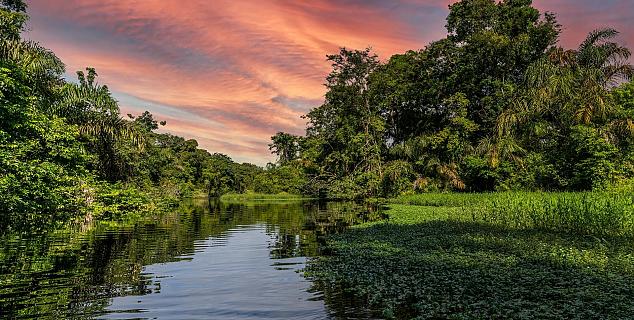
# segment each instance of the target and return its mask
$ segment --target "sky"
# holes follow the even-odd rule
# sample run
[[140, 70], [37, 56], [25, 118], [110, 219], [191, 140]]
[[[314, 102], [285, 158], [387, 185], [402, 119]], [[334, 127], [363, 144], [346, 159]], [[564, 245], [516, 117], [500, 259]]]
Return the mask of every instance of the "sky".
[[[339, 47], [361, 49], [370, 46], [384, 59], [407, 50], [424, 48], [429, 42], [443, 38], [446, 34], [444, 27], [449, 4], [456, 0], [103, 0], [30, 0], [29, 5], [30, 22], [27, 37], [54, 51], [67, 64], [67, 78], [72, 79], [75, 72], [88, 66], [97, 68], [99, 84], [106, 84], [120, 103], [123, 114], [139, 114], [148, 109], [159, 120], [167, 120], [167, 125], [161, 131], [196, 139], [201, 147], [209, 151], [227, 154], [238, 162], [249, 162], [261, 165], [274, 160], [267, 147], [271, 136], [280, 131], [303, 134], [306, 121], [300, 117], [321, 104], [325, 92], [324, 79], [329, 71], [326, 55], [337, 52]], [[634, 49], [634, 0], [535, 0], [534, 5], [541, 10], [555, 12], [564, 28], [561, 45], [574, 48], [593, 29], [610, 25], [621, 31], [620, 42]]]

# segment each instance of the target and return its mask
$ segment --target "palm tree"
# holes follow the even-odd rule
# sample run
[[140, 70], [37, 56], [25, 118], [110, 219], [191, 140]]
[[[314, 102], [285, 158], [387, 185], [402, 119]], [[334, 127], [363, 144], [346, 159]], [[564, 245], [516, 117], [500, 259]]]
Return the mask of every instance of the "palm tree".
[[498, 136], [505, 136], [536, 119], [548, 119], [551, 125], [560, 129], [579, 124], [597, 124], [605, 121], [612, 110], [610, 102], [610, 90], [623, 81], [631, 79], [634, 74], [634, 68], [627, 62], [632, 53], [626, 48], [612, 41], [618, 34], [616, 30], [608, 28], [596, 30], [590, 33], [577, 50], [552, 49], [548, 56], [529, 67], [526, 76], [526, 90], [498, 117]]
[[24, 41], [17, 39], [0, 39], [0, 59], [11, 62], [19, 67], [30, 75], [40, 79], [45, 78], [54, 78], [62, 74], [65, 70], [65, 66], [57, 56], [51, 51], [39, 45], [38, 43], [30, 41]]
[[488, 160], [490, 166], [494, 168], [498, 167], [503, 161], [510, 161], [521, 166], [523, 164], [522, 157], [526, 152], [526, 151], [512, 135], [507, 136], [485, 137], [479, 142], [475, 150], [477, 154], [482, 155]]
[[576, 150], [570, 148], [571, 136], [579, 126], [589, 127], [602, 134], [603, 138], [613, 143], [625, 135], [634, 136], [634, 122], [612, 102], [611, 90], [621, 82], [631, 79], [634, 74], [634, 68], [628, 62], [631, 52], [612, 40], [619, 34], [615, 29], [601, 29], [591, 32], [576, 50], [551, 49], [548, 55], [529, 67], [525, 77], [525, 87], [511, 103], [509, 107], [500, 114], [497, 121], [497, 135], [482, 141], [478, 149], [489, 157], [490, 163], [494, 165], [504, 158], [516, 163], [520, 168], [524, 167], [520, 155], [526, 152], [538, 152], [547, 156], [547, 162], [555, 166], [561, 171], [571, 170], [571, 161], [578, 161], [583, 155], [575, 154]]
[[[88, 143], [98, 154], [105, 177], [112, 177], [112, 172], [120, 171], [116, 163], [114, 145], [120, 141], [132, 141], [135, 146], [142, 148], [144, 144], [142, 136], [136, 132], [131, 124], [120, 117], [117, 101], [111, 96], [109, 89], [105, 86], [98, 85], [95, 81], [97, 74], [93, 68], [87, 68], [87, 73], [77, 72], [79, 84], [65, 83], [61, 77], [65, 70], [65, 66], [59, 58], [51, 51], [32, 41], [24, 41], [16, 37], [4, 37], [0, 35], [0, 61], [14, 65], [27, 74], [25, 78], [30, 80], [29, 86], [37, 91], [37, 96], [42, 98], [38, 103], [38, 107], [47, 114], [64, 118], [70, 124], [78, 125], [81, 133], [87, 137]], [[20, 16], [19, 12], [13, 15]]]
[[67, 83], [60, 90], [58, 99], [47, 111], [57, 116], [65, 118], [68, 123], [78, 125], [80, 131], [86, 138], [88, 147], [98, 155], [99, 168], [103, 176], [111, 180], [116, 180], [123, 176], [123, 172], [125, 165], [117, 155], [116, 144], [123, 142], [130, 142], [139, 149], [143, 149], [145, 142], [144, 136], [136, 130], [132, 122], [124, 120], [120, 115], [117, 101], [113, 98], [107, 86], [100, 85], [95, 81], [98, 76], [94, 68], [86, 68], [86, 73], [78, 70], [77, 74], [79, 84]]
[[81, 133], [96, 136], [107, 137], [113, 140], [122, 139], [126, 139], [134, 141], [139, 147], [143, 146], [141, 139], [129, 121], [126, 121], [120, 117], [118, 103], [112, 96], [107, 86], [100, 85], [95, 82], [97, 74], [94, 68], [86, 68], [87, 74], [81, 71], [77, 72], [79, 84], [67, 83], [61, 90], [58, 101], [50, 108], [49, 112], [66, 119], [68, 123], [79, 125]]
[[28, 18], [25, 13], [26, 9], [26, 5], [23, 0], [2, 0], [0, 3], [0, 61], [13, 65], [26, 73], [25, 78], [30, 80], [29, 86], [38, 90], [42, 97], [50, 97], [50, 89], [57, 84], [61, 83], [60, 78], [64, 71], [65, 67], [59, 58], [51, 51], [32, 41], [25, 41], [20, 38], [20, 34], [24, 29], [25, 24]]
[[24, 73], [24, 79], [28, 82], [28, 86], [34, 90], [34, 94], [42, 99], [36, 102], [41, 106], [51, 104], [54, 98], [54, 88], [58, 87], [63, 83], [61, 76], [65, 70], [65, 66], [59, 58], [51, 51], [41, 46], [37, 42], [19, 40], [19, 38], [7, 38], [0, 36], [0, 60], [16, 67]]

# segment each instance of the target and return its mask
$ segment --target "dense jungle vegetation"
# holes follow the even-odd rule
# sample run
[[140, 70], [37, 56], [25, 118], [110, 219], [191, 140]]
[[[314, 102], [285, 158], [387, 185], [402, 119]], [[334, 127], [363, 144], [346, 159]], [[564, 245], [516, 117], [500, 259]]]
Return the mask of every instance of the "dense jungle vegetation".
[[634, 131], [634, 87], [629, 50], [615, 41], [618, 31], [608, 28], [593, 31], [576, 49], [561, 48], [557, 43], [562, 29], [553, 13], [540, 13], [529, 0], [463, 0], [451, 6], [446, 26], [448, 35], [420, 50], [412, 50], [381, 61], [370, 49], [358, 50], [341, 49], [339, 53], [327, 56], [333, 67], [326, 79], [325, 102], [305, 115], [307, 126], [305, 137], [281, 132], [272, 137], [270, 149], [279, 159], [265, 168], [233, 162], [228, 156], [199, 149], [197, 142], [157, 131], [163, 125], [148, 112], [123, 117], [107, 86], [99, 84], [96, 70], [88, 68], [71, 81], [63, 79], [64, 65], [51, 51], [21, 37], [27, 21], [26, 4], [21, 0], [3, 0], [1, 5], [0, 80], [0, 162], [0, 228], [30, 229], [73, 220], [121, 218], [127, 212], [154, 211], [184, 196], [199, 192], [214, 196], [229, 193], [284, 193], [333, 198], [393, 197], [402, 194], [441, 191], [475, 192], [513, 190], [537, 191], [628, 190], [634, 174], [632, 135]]
[[469, 0], [451, 5], [446, 27], [449, 35], [422, 48], [395, 55], [383, 62], [370, 50], [342, 50], [337, 54], [327, 56], [333, 67], [326, 80], [327, 91], [324, 104], [311, 110], [305, 117], [308, 123], [304, 138], [281, 132], [273, 137], [272, 150], [279, 155], [281, 165], [301, 169], [307, 176], [306, 192], [313, 193], [319, 190], [330, 197], [389, 197], [404, 193], [439, 191], [476, 192], [510, 190], [578, 191], [629, 188], [633, 175], [632, 146], [634, 94], [634, 83], [630, 82], [634, 70], [629, 62], [631, 51], [615, 41], [618, 31], [608, 28], [592, 31], [576, 49], [561, 48], [557, 43], [562, 29], [553, 13], [540, 13], [529, 0]]
[[[121, 219], [132, 214], [138, 215], [168, 207], [181, 198], [197, 192], [213, 196], [231, 192], [239, 193], [248, 189], [268, 193], [285, 191], [298, 192], [277, 179], [269, 179], [273, 173], [251, 164], [238, 164], [224, 154], [212, 154], [199, 148], [197, 142], [157, 131], [165, 122], [159, 122], [148, 112], [135, 116], [121, 116], [119, 106], [106, 85], [99, 85], [97, 72], [92, 68], [77, 72], [77, 79], [69, 82], [64, 79], [65, 66], [53, 52], [31, 41], [24, 40], [21, 36], [27, 22], [26, 5], [22, 0], [1, 0], [0, 11], [0, 230], [30, 231], [49, 228], [70, 221], [98, 219]], [[280, 169], [278, 176], [283, 178], [289, 170]], [[257, 181], [262, 181], [262, 187], [255, 187]]]
[[576, 49], [561, 48], [557, 42], [562, 29], [553, 13], [540, 13], [529, 0], [464, 0], [451, 5], [446, 25], [448, 36], [420, 50], [394, 55], [384, 63], [370, 50], [343, 50], [329, 57], [333, 68], [327, 79], [326, 102], [307, 114], [308, 126], [305, 137], [293, 137], [280, 132], [274, 139], [275, 150], [285, 165], [299, 167], [330, 196], [390, 198], [388, 220], [362, 224], [342, 234], [329, 237], [325, 250], [330, 254], [311, 259], [305, 272], [327, 296], [342, 290], [361, 300], [381, 318], [407, 319], [632, 319], [634, 211], [632, 192], [634, 84], [630, 50], [617, 42], [618, 31], [608, 28], [592, 31]]

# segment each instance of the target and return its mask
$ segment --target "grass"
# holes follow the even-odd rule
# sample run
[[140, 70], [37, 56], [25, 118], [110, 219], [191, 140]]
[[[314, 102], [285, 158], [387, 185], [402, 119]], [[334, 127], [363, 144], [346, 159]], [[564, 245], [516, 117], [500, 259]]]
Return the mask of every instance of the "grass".
[[502, 193], [482, 195], [418, 195], [394, 199], [388, 211], [389, 221], [361, 225], [328, 239], [328, 250], [331, 254], [310, 260], [305, 273], [326, 293], [344, 291], [349, 295], [362, 300], [369, 309], [377, 310], [384, 318], [455, 319], [630, 319], [634, 317], [634, 236], [631, 223], [632, 201], [628, 195], [595, 193]]
[[442, 207], [461, 207], [467, 205], [472, 205], [480, 203], [486, 199], [490, 199], [499, 196], [500, 193], [481, 194], [471, 193], [428, 193], [426, 194], [403, 195], [389, 201], [392, 203], [414, 205], [419, 206]]
[[300, 195], [290, 194], [288, 193], [270, 194], [253, 193], [235, 194], [226, 194], [221, 196], [220, 200], [224, 202], [235, 202], [258, 201], [293, 201], [304, 200], [309, 199]]
[[508, 192], [504, 193], [476, 194], [431, 194], [404, 196], [394, 199], [391, 203], [433, 207], [460, 207], [459, 214], [449, 217], [454, 220], [490, 223], [516, 229], [537, 229], [600, 236], [621, 236], [634, 235], [634, 195], [627, 193], [609, 193], [589, 192], [567, 193], [541, 193]]

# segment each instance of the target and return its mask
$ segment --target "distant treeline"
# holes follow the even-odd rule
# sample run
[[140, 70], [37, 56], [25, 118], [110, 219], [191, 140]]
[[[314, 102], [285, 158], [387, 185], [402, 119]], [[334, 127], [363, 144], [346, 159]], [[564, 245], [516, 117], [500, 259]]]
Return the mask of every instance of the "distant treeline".
[[274, 136], [270, 149], [279, 156], [279, 164], [301, 170], [308, 194], [318, 192], [334, 197], [392, 196], [403, 193], [438, 191], [549, 190], [589, 190], [631, 187], [634, 174], [633, 134], [634, 130], [634, 85], [631, 81], [634, 70], [629, 61], [631, 51], [614, 41], [619, 32], [609, 28], [594, 31], [574, 50], [559, 47], [558, 40], [562, 28], [553, 13], [540, 13], [529, 0], [464, 0], [451, 5], [446, 27], [448, 34], [446, 38], [433, 42], [423, 49], [395, 55], [383, 63], [371, 50], [341, 50], [338, 54], [327, 56], [333, 67], [326, 80], [327, 91], [324, 104], [312, 110], [305, 116], [308, 122], [304, 138], [281, 132]]

